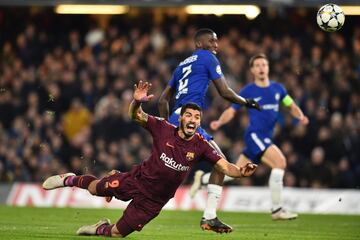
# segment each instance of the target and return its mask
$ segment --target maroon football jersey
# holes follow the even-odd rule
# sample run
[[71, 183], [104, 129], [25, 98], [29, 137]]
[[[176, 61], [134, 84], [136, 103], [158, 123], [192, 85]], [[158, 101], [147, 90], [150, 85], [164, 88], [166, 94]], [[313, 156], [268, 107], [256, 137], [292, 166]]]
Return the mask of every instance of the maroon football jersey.
[[147, 123], [145, 127], [151, 134], [153, 138], [153, 143], [151, 155], [148, 159], [144, 161], [132, 171], [138, 186], [143, 193], [155, 200], [166, 201], [173, 197], [177, 189], [198, 161], [207, 161], [214, 165], [221, 157], [211, 146], [208, 142], [197, 133], [192, 139], [188, 141], [183, 139], [178, 135], [176, 127], [165, 120], [161, 118], [154, 117], [149, 115]]

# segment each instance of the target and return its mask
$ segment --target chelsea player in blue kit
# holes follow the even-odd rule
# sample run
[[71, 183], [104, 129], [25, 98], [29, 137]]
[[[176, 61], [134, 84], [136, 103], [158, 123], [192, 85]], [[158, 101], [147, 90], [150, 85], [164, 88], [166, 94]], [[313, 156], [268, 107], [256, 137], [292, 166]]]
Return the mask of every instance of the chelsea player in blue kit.
[[[280, 104], [284, 105], [290, 112], [293, 117], [299, 120], [300, 124], [307, 125], [309, 121], [302, 111], [288, 94], [283, 85], [269, 80], [269, 65], [267, 57], [263, 54], [257, 54], [251, 58], [249, 63], [251, 72], [254, 77], [254, 83], [248, 84], [240, 91], [240, 95], [253, 98], [263, 107], [261, 112], [250, 109], [248, 111], [250, 119], [250, 123], [245, 132], [244, 138], [246, 146], [235, 165], [242, 166], [249, 162], [258, 163], [263, 162], [272, 168], [269, 180], [269, 185], [271, 194], [272, 208], [272, 220], [278, 220], [295, 219], [298, 215], [282, 208], [282, 196], [284, 171], [286, 167], [286, 161], [285, 157], [281, 151], [272, 141], [273, 131], [279, 115], [279, 110]], [[240, 109], [240, 105], [234, 104], [222, 113], [218, 120], [211, 122], [210, 126], [214, 131], [234, 118], [236, 111]], [[192, 191], [193, 196], [201, 184], [215, 185], [219, 185], [222, 183], [214, 181], [209, 177], [210, 173], [203, 175], [203, 172], [199, 170], [195, 175]], [[208, 206], [205, 211], [211, 212], [216, 217], [216, 205]], [[224, 182], [233, 179], [225, 177]], [[218, 186], [221, 192], [222, 188]]]
[[[219, 93], [223, 98], [231, 102], [246, 106], [246, 107], [260, 110], [258, 103], [250, 98], [246, 99], [235, 93], [228, 85], [222, 72], [220, 64], [215, 55], [217, 52], [218, 46], [216, 33], [210, 29], [200, 29], [195, 33], [194, 40], [196, 49], [194, 53], [179, 64], [175, 70], [172, 77], [167, 86], [164, 90], [159, 100], [159, 108], [160, 116], [166, 118], [173, 124], [178, 126], [181, 107], [187, 103], [192, 102], [198, 104], [201, 108], [205, 108], [205, 97], [209, 84], [212, 82]], [[217, 217], [210, 218], [204, 215], [200, 225], [207, 225], [206, 230], [211, 230], [217, 232], [231, 232], [232, 228], [226, 224], [222, 223]], [[220, 154], [225, 157], [218, 146], [213, 139], [203, 128], [199, 127], [198, 131], [212, 146]], [[213, 181], [219, 182], [223, 181], [224, 176], [220, 172], [213, 175]], [[169, 109], [169, 101], [175, 96], [174, 106], [171, 116]], [[212, 171], [218, 172], [216, 168]], [[188, 125], [189, 128], [194, 126]], [[212, 192], [211, 188], [208, 192]], [[211, 184], [209, 187], [212, 188]]]

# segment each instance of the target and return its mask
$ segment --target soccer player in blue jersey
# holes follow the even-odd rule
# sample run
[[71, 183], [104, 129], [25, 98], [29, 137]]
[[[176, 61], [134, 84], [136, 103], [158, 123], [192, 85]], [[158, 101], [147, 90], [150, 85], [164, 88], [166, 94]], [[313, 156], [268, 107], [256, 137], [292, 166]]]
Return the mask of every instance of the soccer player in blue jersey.
[[[242, 166], [249, 162], [258, 163], [263, 162], [272, 168], [269, 180], [269, 185], [271, 193], [272, 209], [272, 220], [278, 220], [295, 219], [299, 215], [286, 210], [282, 207], [283, 178], [286, 165], [286, 160], [282, 152], [272, 141], [273, 130], [278, 118], [280, 105], [284, 105], [290, 112], [293, 117], [299, 120], [300, 124], [306, 125], [309, 121], [302, 111], [288, 94], [284, 86], [269, 79], [269, 63], [267, 57], [263, 54], [257, 54], [250, 59], [249, 63], [251, 72], [254, 77], [254, 82], [245, 86], [239, 93], [242, 96], [255, 99], [262, 107], [262, 111], [255, 111], [249, 108], [248, 112], [250, 119], [250, 123], [245, 132], [245, 138], [246, 147], [235, 165]], [[192, 188], [192, 196], [202, 184], [205, 184], [217, 186], [218, 192], [218, 199], [222, 191], [221, 182], [212, 181], [217, 178], [209, 178], [210, 172], [204, 175], [200, 169], [196, 174]], [[222, 113], [218, 120], [211, 122], [210, 126], [214, 131], [234, 118], [236, 112], [241, 106], [234, 104]], [[216, 217], [216, 204], [206, 206], [205, 211], [212, 217]], [[233, 179], [225, 177], [224, 181]]]
[[[194, 40], [196, 49], [191, 56], [187, 58], [178, 65], [173, 74], [172, 78], [163, 92], [159, 100], [159, 108], [160, 116], [165, 118], [175, 125], [179, 125], [179, 115], [182, 106], [189, 102], [197, 103], [201, 108], [205, 108], [205, 97], [209, 84], [212, 82], [221, 96], [225, 99], [233, 103], [260, 110], [258, 103], [250, 98], [246, 99], [235, 93], [228, 85], [222, 72], [220, 64], [216, 56], [218, 48], [218, 41], [216, 33], [210, 29], [200, 29], [195, 33]], [[205, 215], [201, 224], [205, 223], [210, 227], [206, 230], [212, 230], [218, 232], [231, 232], [232, 228], [228, 225], [223, 223], [217, 218], [207, 218]], [[203, 128], [199, 127], [198, 132], [225, 158], [220, 149], [213, 139]], [[175, 96], [174, 108], [169, 118], [169, 101]], [[224, 176], [220, 177], [217, 173], [212, 176], [220, 178], [213, 181], [222, 182]], [[209, 192], [213, 192], [211, 184], [209, 185]]]

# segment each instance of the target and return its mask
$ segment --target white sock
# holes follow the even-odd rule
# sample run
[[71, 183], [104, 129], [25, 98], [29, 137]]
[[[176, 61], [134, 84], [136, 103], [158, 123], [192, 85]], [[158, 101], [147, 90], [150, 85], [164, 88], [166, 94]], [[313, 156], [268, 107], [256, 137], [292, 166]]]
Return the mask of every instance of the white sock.
[[218, 203], [219, 203], [223, 187], [218, 185], [212, 184], [208, 184], [208, 194], [206, 206], [203, 216], [206, 219], [212, 219], [216, 217], [216, 211]]
[[283, 169], [275, 168], [273, 169], [272, 169], [269, 180], [269, 185], [271, 194], [272, 206], [272, 210], [275, 210], [281, 207], [282, 205], [282, 199], [283, 183], [284, 171]]
[[[207, 185], [209, 183], [209, 179], [211, 174], [211, 172], [209, 172], [205, 174], [202, 177], [201, 182], [203, 185]], [[226, 175], [225, 174], [223, 182], [228, 182], [234, 180], [234, 178], [232, 177], [230, 177]]]

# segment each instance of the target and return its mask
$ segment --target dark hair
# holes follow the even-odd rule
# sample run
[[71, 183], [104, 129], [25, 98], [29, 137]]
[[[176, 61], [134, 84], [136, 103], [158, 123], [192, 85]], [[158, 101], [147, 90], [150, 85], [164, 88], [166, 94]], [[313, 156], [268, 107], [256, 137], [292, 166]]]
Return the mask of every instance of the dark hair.
[[190, 109], [197, 110], [201, 113], [202, 109], [201, 108], [198, 104], [192, 102], [188, 102], [190, 103], [187, 103], [181, 107], [181, 111], [180, 114], [181, 116], [185, 113], [186, 109]]
[[208, 28], [202, 28], [198, 30], [197, 30], [194, 36], [194, 41], [198, 41], [200, 37], [206, 34], [211, 34], [211, 35], [215, 33], [214, 31]]
[[264, 53], [259, 53], [255, 55], [250, 58], [249, 62], [249, 66], [252, 67], [254, 63], [254, 62], [256, 59], [260, 59], [261, 58], [266, 60], [269, 61], [267, 57]]

